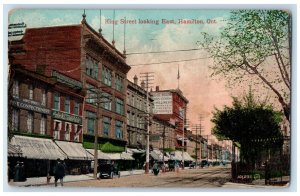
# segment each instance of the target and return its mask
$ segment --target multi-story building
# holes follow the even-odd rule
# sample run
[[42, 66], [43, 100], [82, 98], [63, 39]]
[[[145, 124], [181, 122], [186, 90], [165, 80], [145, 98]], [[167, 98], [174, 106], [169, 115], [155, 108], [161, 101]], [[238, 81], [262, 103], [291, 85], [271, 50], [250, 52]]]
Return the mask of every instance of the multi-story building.
[[186, 145], [182, 145], [182, 139], [184, 128], [183, 129], [186, 119], [186, 115], [188, 100], [184, 97], [182, 92], [180, 89], [170, 90], [159, 90], [159, 87], [157, 86], [155, 91], [151, 92], [153, 96], [154, 104], [154, 108], [153, 113], [155, 117], [161, 120], [169, 122], [174, 125], [176, 126], [175, 133], [175, 148], [180, 149], [184, 146], [186, 151], [187, 134], [185, 132], [184, 140], [184, 144]]
[[[130, 68], [125, 61], [125, 56], [121, 53], [100, 34], [93, 30], [86, 22], [85, 17], [80, 24], [74, 25], [34, 28], [28, 28], [21, 40], [10, 42], [10, 65], [14, 67], [18, 65], [28, 72], [38, 75], [38, 81], [29, 79], [24, 75], [24, 81], [14, 81], [13, 91], [19, 88], [22, 99], [14, 98], [12, 105], [21, 107], [12, 110], [12, 126], [14, 130], [19, 126], [24, 132], [41, 133], [55, 139], [55, 143], [66, 153], [61, 158], [68, 158], [68, 160], [84, 160], [91, 159], [84, 150], [81, 143], [87, 148], [94, 148], [94, 137], [98, 134], [98, 148], [101, 149], [104, 145], [109, 147], [108, 151], [124, 151], [127, 142], [126, 119], [126, 98], [127, 88], [126, 75]], [[82, 168], [82, 162], [71, 163]], [[80, 147], [75, 143], [80, 142]]]
[[[100, 34], [98, 33], [87, 24], [84, 17], [81, 24], [75, 25], [35, 28], [27, 28], [25, 34], [21, 42], [24, 47], [25, 53], [21, 53], [14, 56], [14, 63], [23, 65], [29, 71], [43, 70], [45, 77], [59, 77], [68, 80], [69, 83], [77, 85], [81, 83], [81, 89], [85, 90], [86, 95], [85, 100], [82, 104], [83, 108], [82, 110], [83, 118], [82, 126], [83, 136], [83, 142], [85, 147], [93, 147], [94, 143], [94, 135], [97, 130], [98, 139], [100, 146], [108, 142], [117, 147], [120, 151], [124, 150], [126, 143], [126, 114], [125, 110], [126, 102], [126, 75], [130, 68], [125, 61], [125, 56], [121, 53]], [[72, 136], [59, 131], [68, 129], [73, 124], [61, 123], [59, 119], [63, 114], [56, 112], [59, 106], [60, 111], [69, 114], [76, 112], [74, 108], [77, 104], [77, 100], [74, 100], [63, 92], [55, 91], [53, 99], [53, 118], [58, 117], [54, 121], [50, 132], [53, 132], [55, 138], [60, 140], [64, 137], [67, 139]]]
[[147, 141], [147, 102], [149, 105], [149, 113], [151, 113], [153, 109], [153, 101], [152, 97], [150, 93], [148, 95], [148, 103], [147, 100], [147, 92], [145, 89], [145, 85], [143, 81], [141, 82], [141, 86], [138, 85], [138, 79], [136, 75], [134, 78], [134, 82], [127, 80], [127, 134], [128, 142], [127, 147], [132, 148], [146, 149]]

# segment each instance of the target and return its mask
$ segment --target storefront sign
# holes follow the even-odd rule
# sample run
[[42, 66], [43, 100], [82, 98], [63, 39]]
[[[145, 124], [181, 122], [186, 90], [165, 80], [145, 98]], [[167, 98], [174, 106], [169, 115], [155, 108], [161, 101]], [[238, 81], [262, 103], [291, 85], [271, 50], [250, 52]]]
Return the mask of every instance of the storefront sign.
[[152, 92], [153, 94], [154, 106], [153, 113], [156, 114], [172, 114], [173, 112], [173, 107], [172, 94], [169, 92]]
[[82, 119], [81, 117], [76, 115], [72, 115], [67, 113], [62, 112], [53, 110], [52, 112], [52, 116], [53, 118], [62, 120], [72, 122], [78, 124], [82, 124]]
[[68, 85], [68, 86], [73, 87], [81, 88], [83, 87], [82, 83], [78, 81], [66, 76], [55, 71], [53, 71], [52, 74], [52, 76], [56, 78], [57, 80], [58, 81]]
[[17, 107], [20, 108], [33, 111], [40, 113], [47, 114], [49, 115], [51, 113], [50, 109], [48, 109], [43, 106], [37, 102], [35, 101], [24, 99], [14, 98], [13, 102], [12, 100], [12, 105]]

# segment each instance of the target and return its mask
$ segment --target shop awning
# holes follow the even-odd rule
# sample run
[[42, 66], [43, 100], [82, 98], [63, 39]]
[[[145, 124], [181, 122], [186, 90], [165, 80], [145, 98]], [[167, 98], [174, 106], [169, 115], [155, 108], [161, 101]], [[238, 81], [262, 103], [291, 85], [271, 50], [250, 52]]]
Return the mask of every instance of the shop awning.
[[150, 152], [151, 157], [155, 160], [158, 161], [162, 161], [164, 158], [164, 161], [168, 161], [169, 159], [169, 157], [165, 156], [162, 155], [164, 154], [160, 151], [158, 150], [154, 150]]
[[92, 160], [94, 159], [93, 156], [84, 149], [81, 143], [70, 142], [64, 141], [55, 141], [55, 142], [63, 152], [67, 155], [68, 159], [75, 160]]
[[107, 160], [121, 160], [121, 153], [106, 153], [104, 154], [110, 158]]
[[124, 160], [135, 160], [132, 156], [132, 154], [124, 152], [122, 152], [121, 155], [121, 159]]
[[23, 154], [21, 149], [20, 146], [14, 145], [13, 145], [9, 143], [8, 146], [8, 156], [11, 157], [22, 157], [22, 153]]
[[145, 153], [145, 150], [141, 150], [132, 148], [127, 148], [126, 152], [127, 150], [127, 152], [132, 154], [135, 153]]
[[63, 159], [68, 158], [51, 139], [37, 138], [22, 136], [15, 135], [11, 140], [11, 144], [14, 145], [20, 146], [20, 150], [22, 151], [23, 155], [23, 157], [27, 157], [29, 159], [44, 159], [55, 160], [59, 158], [63, 160]]
[[[171, 152], [170, 157], [171, 160], [176, 160], [181, 161], [182, 159], [182, 151], [174, 151], [176, 152]], [[184, 160], [187, 161], [194, 161], [194, 159], [186, 152], [184, 152], [183, 157], [184, 155]]]
[[[106, 153], [101, 152], [103, 151], [98, 150], [97, 152], [99, 153], [97, 153], [98, 159], [106, 160], [110, 160], [110, 158], [107, 154], [106, 156]], [[90, 154], [94, 157], [94, 149], [86, 149]]]

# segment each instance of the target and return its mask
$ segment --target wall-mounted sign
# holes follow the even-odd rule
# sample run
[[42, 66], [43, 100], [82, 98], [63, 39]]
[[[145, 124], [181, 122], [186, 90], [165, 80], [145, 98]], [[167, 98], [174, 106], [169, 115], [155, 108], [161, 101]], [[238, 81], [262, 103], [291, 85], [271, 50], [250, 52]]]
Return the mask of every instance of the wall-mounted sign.
[[53, 118], [62, 120], [72, 122], [78, 124], [82, 124], [82, 117], [79, 116], [66, 113], [54, 110], [52, 112], [52, 116]]
[[46, 108], [37, 102], [25, 99], [14, 98], [12, 101], [12, 105], [16, 107], [21, 108], [27, 110], [34, 111], [40, 113], [47, 114], [48, 116], [51, 112], [51, 110]]
[[172, 114], [173, 112], [173, 107], [172, 94], [169, 92], [152, 92], [154, 102], [154, 106], [153, 113], [156, 114]]
[[83, 84], [79, 81], [73, 79], [69, 77], [59, 73], [60, 72], [54, 71], [52, 73], [52, 77], [53, 77], [58, 81], [62, 83], [66, 84], [71, 87], [74, 88], [74, 87], [79, 88], [81, 89], [83, 86]]

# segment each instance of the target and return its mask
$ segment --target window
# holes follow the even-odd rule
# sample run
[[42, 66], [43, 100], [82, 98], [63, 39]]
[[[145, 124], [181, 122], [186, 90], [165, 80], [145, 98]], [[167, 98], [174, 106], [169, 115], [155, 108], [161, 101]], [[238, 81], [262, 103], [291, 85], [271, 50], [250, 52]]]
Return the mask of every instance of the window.
[[115, 135], [116, 133], [115, 137], [118, 139], [122, 139], [123, 138], [123, 134], [122, 127], [123, 122], [119, 121], [116, 121], [115, 126]]
[[56, 110], [60, 110], [60, 94], [57, 92], [55, 92], [54, 95], [54, 109]]
[[65, 123], [65, 140], [68, 141], [70, 140], [71, 124], [69, 123]]
[[59, 121], [54, 121], [54, 128], [53, 135], [54, 139], [55, 139], [59, 140], [60, 138], [60, 134], [59, 134], [61, 130], [61, 122]]
[[27, 131], [28, 133], [32, 133], [33, 131], [33, 114], [34, 116], [33, 112], [29, 111], [31, 112], [28, 112], [27, 121]]
[[70, 98], [66, 96], [64, 100], [64, 106], [65, 112], [70, 113]]
[[28, 87], [29, 96], [28, 97], [29, 99], [33, 99], [33, 85], [31, 84], [29, 84]]
[[135, 126], [135, 115], [136, 114], [132, 113], [131, 122], [131, 126]]
[[19, 81], [15, 80], [13, 83], [13, 96], [18, 97], [19, 97]]
[[74, 113], [75, 115], [79, 115], [79, 104], [77, 100], [74, 100]]
[[109, 136], [110, 127], [111, 123], [111, 118], [107, 117], [103, 117], [103, 135], [105, 136]]
[[13, 109], [12, 118], [12, 130], [17, 131], [19, 131], [19, 110], [17, 109]]
[[87, 126], [88, 134], [94, 135], [95, 128], [95, 124], [96, 114], [92, 112], [87, 112], [87, 116], [88, 120]]
[[118, 98], [115, 99], [116, 107], [116, 113], [123, 115], [124, 113], [124, 104], [123, 100], [122, 100]]
[[103, 97], [101, 101], [102, 102], [101, 104], [104, 109], [111, 111], [111, 99], [112, 95], [108, 93], [103, 93], [101, 97]]
[[97, 90], [95, 89], [98, 89], [94, 86], [89, 84], [86, 86], [88, 87], [87, 94], [86, 102], [91, 104], [95, 104], [97, 101]]
[[127, 125], [130, 125], [130, 114], [131, 113], [127, 112]]
[[46, 123], [47, 119], [46, 115], [42, 114], [41, 120], [40, 124], [41, 122], [40, 127], [40, 134], [45, 135], [46, 131]]
[[47, 93], [45, 89], [42, 89], [42, 100], [41, 104], [44, 106], [46, 106], [46, 97]]
[[86, 74], [92, 77], [93, 78], [98, 79], [98, 61], [97, 61], [94, 59], [88, 56], [86, 58]]
[[103, 67], [102, 76], [102, 80], [106, 85], [111, 86], [112, 80], [112, 71], [106, 67], [104, 65]]
[[82, 130], [82, 126], [80, 125], [75, 125], [75, 134], [74, 141], [80, 142], [78, 141], [80, 141], [80, 137]]
[[116, 90], [121, 91], [123, 91], [123, 78], [121, 76], [117, 75], [116, 76], [116, 85], [115, 83], [116, 87], [115, 85]]

